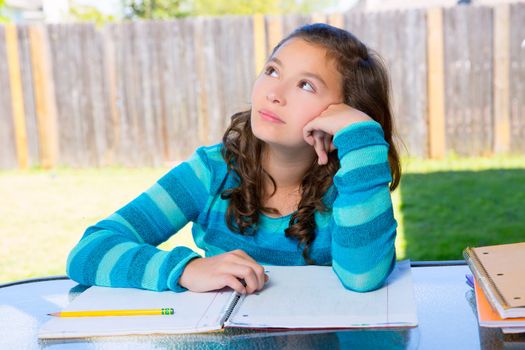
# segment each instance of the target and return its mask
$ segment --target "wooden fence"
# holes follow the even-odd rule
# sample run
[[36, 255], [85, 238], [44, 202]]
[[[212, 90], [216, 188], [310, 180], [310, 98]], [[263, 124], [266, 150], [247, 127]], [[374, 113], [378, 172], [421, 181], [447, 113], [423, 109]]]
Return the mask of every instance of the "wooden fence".
[[350, 13], [327, 16], [261, 16], [205, 18], [111, 24], [98, 28], [91, 24], [57, 24], [42, 26], [8, 25], [0, 26], [0, 168], [65, 165], [76, 166], [100, 166], [118, 164], [133, 166], [158, 165], [167, 161], [185, 159], [198, 145], [218, 143], [232, 113], [249, 108], [251, 86], [272, 47], [285, 35], [300, 24], [324, 21], [351, 31], [383, 56], [390, 70], [392, 81], [394, 109], [398, 133], [410, 156], [441, 157], [451, 152], [463, 155], [490, 155], [496, 153], [523, 153], [525, 149], [525, 4], [511, 4], [494, 8], [462, 6], [444, 9], [395, 11], [376, 13]]

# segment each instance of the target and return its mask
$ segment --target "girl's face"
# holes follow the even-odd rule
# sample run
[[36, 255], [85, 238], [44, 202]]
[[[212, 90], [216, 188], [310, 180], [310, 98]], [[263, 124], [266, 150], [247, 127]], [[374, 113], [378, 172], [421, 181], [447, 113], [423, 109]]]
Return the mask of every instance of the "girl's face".
[[259, 139], [267, 143], [292, 148], [310, 148], [313, 152], [313, 148], [304, 141], [302, 132], [303, 128], [308, 122], [321, 114], [329, 105], [342, 102], [342, 78], [336, 67], [335, 61], [326, 57], [326, 50], [320, 46], [311, 44], [299, 38], [293, 38], [283, 44], [267, 62], [253, 86], [251, 100], [251, 125], [254, 135]]

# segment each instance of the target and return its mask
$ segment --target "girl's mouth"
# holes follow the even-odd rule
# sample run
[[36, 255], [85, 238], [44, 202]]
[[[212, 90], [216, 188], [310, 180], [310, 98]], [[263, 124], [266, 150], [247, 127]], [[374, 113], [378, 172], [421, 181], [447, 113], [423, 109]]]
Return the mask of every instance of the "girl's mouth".
[[258, 112], [262, 119], [266, 120], [270, 122], [282, 124], [284, 124], [286, 123], [275, 114], [269, 111], [265, 110], [259, 110]]

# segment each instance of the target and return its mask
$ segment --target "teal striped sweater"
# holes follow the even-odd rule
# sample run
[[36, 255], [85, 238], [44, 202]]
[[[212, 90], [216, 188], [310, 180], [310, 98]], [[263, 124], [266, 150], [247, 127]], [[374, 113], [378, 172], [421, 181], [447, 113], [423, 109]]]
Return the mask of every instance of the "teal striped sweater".
[[[185, 290], [178, 281], [187, 263], [200, 255], [186, 247], [176, 247], [170, 251], [159, 250], [156, 246], [167, 240], [189, 222], [193, 223], [192, 233], [196, 245], [204, 250], [207, 257], [241, 248], [260, 264], [275, 265], [305, 265], [301, 249], [294, 239], [285, 237], [284, 232], [291, 216], [274, 218], [261, 214], [255, 235], [241, 235], [228, 229], [225, 219], [228, 200], [220, 198], [223, 190], [237, 186], [235, 177], [228, 174], [226, 164], [221, 154], [222, 144], [213, 146], [199, 148], [191, 158], [172, 169], [150, 188], [113, 214], [87, 229], [79, 242], [70, 253], [67, 262], [67, 275], [80, 284], [119, 287], [133, 287], [160, 291], [168, 289], [178, 292]], [[391, 178], [387, 155], [388, 147], [379, 123], [368, 121], [353, 124], [339, 131], [333, 138], [341, 165], [334, 178], [334, 183], [324, 196], [324, 201], [331, 211], [315, 213], [316, 237], [311, 246], [310, 255], [318, 265], [331, 265], [345, 288], [357, 291], [369, 291], [380, 287], [391, 271], [395, 262], [395, 242], [396, 227], [388, 184]]]

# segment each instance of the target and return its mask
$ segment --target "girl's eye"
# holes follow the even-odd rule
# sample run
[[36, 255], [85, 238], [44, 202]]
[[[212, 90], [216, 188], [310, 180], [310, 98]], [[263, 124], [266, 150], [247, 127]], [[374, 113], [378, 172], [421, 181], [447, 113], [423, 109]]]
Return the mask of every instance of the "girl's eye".
[[264, 72], [265, 74], [273, 77], [278, 77], [277, 72], [272, 66], [268, 66], [265, 70]]
[[307, 81], [302, 81], [299, 83], [299, 87], [302, 88], [304, 88], [306, 91], [315, 92], [315, 90], [311, 84]]

